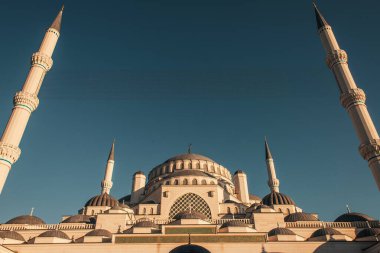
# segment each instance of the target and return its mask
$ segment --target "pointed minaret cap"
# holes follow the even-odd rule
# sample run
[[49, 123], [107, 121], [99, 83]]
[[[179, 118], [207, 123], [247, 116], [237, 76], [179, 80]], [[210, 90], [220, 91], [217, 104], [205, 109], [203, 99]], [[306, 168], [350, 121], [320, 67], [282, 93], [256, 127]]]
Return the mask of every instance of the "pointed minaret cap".
[[109, 160], [113, 160], [114, 162], [114, 153], [115, 139], [112, 144], [108, 159]]
[[313, 4], [315, 12], [316, 17], [317, 25], [318, 30], [323, 27], [326, 26], [328, 26], [328, 23], [327, 22], [322, 15], [316, 5], [314, 1]]
[[266, 160], [271, 159], [273, 159], [269, 148], [269, 145], [268, 145], [266, 137], [265, 138], [265, 146]]
[[59, 33], [61, 29], [61, 24], [63, 11], [64, 9], [64, 5], [62, 5], [62, 7], [59, 13], [58, 14], [50, 27], [51, 28], [52, 28], [58, 31]]

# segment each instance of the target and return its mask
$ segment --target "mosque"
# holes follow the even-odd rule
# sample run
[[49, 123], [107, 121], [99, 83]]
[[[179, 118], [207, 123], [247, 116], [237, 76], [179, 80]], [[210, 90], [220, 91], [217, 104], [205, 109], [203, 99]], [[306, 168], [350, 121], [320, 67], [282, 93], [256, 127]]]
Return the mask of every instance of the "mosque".
[[[152, 168], [147, 176], [141, 171], [135, 172], [132, 178], [132, 188], [130, 193], [118, 199], [111, 195], [112, 177], [115, 161], [115, 142], [111, 147], [106, 164], [104, 177], [99, 194], [89, 198], [76, 215], [64, 216], [58, 224], [46, 224], [42, 219], [31, 214], [18, 216], [0, 225], [0, 253], [16, 252], [24, 253], [78, 252], [82, 253], [113, 252], [146, 252], [169, 253], [188, 252], [203, 253], [270, 252], [275, 253], [306, 252], [360, 252], [371, 253], [380, 252], [379, 236], [380, 230], [380, 221], [366, 215], [348, 210], [333, 221], [321, 221], [317, 214], [302, 209], [302, 203], [295, 202], [293, 198], [280, 191], [280, 182], [276, 175], [275, 162], [266, 139], [264, 145], [268, 176], [268, 194], [262, 198], [248, 192], [247, 176], [242, 170], [232, 171], [210, 158], [199, 154], [192, 153], [190, 147], [187, 153], [174, 156]], [[63, 10], [62, 9], [48, 30], [38, 52], [32, 55], [32, 66], [22, 91], [16, 93], [12, 114], [0, 142], [0, 182], [2, 188], [12, 164], [17, 160], [21, 153], [18, 147], [30, 115], [38, 106], [38, 93], [44, 76], [53, 64], [51, 57], [59, 37]], [[334, 73], [340, 88], [342, 105], [347, 108], [359, 135], [361, 142], [360, 150], [364, 158], [368, 160], [374, 176], [378, 177], [379, 159], [379, 151], [374, 148], [380, 142], [376, 130], [366, 109], [364, 92], [356, 86], [348, 69], [347, 54], [339, 48], [331, 28], [314, 5], [318, 29], [324, 47], [328, 53], [327, 64]]]

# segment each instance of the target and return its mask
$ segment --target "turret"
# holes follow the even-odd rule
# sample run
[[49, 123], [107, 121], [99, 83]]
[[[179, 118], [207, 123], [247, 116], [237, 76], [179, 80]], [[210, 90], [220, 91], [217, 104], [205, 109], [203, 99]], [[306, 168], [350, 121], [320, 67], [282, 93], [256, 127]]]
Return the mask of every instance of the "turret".
[[132, 190], [131, 194], [131, 198], [130, 203], [138, 203], [143, 195], [144, 193], [146, 181], [146, 177], [142, 171], [137, 171], [133, 176]]
[[44, 38], [38, 51], [32, 55], [31, 62], [31, 68], [21, 91], [17, 92], [13, 99], [14, 106], [13, 110], [2, 136], [0, 140], [0, 194], [2, 190], [11, 167], [18, 159], [21, 153], [19, 146], [27, 124], [32, 112], [37, 108], [39, 103], [38, 94], [45, 75], [51, 68], [53, 64], [52, 55], [60, 35], [61, 23], [63, 11], [63, 6], [51, 26], [46, 31]]
[[244, 203], [249, 203], [249, 197], [248, 186], [247, 177], [245, 173], [241, 170], [237, 170], [239, 171], [236, 171], [233, 177], [233, 182], [235, 186], [235, 193], [237, 194], [237, 198]]
[[274, 162], [272, 155], [270, 151], [269, 146], [266, 139], [265, 140], [265, 146], [266, 160], [268, 176], [268, 185], [272, 192], [279, 192], [279, 187], [280, 183], [276, 176], [276, 174]]
[[338, 85], [340, 93], [340, 101], [342, 105], [347, 111], [351, 119], [360, 142], [359, 151], [363, 158], [367, 160], [379, 189], [380, 189], [380, 141], [379, 136], [365, 104], [366, 100], [366, 96], [363, 90], [358, 88], [351, 74], [348, 64], [348, 57], [346, 52], [340, 48], [331, 27], [314, 4], [314, 8], [316, 16], [318, 32], [327, 55], [326, 60], [327, 65], [334, 75]]
[[101, 182], [102, 192], [100, 193], [105, 193], [109, 194], [113, 184], [112, 181], [112, 177], [115, 160], [114, 162], [114, 150], [115, 142], [113, 142], [111, 148], [108, 158], [103, 181]]

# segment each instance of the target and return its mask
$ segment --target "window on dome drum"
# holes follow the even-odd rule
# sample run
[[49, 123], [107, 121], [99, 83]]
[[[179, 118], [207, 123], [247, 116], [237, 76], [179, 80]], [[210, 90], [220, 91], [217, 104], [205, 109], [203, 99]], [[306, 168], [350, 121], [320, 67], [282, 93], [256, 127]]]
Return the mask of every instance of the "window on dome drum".
[[207, 185], [207, 183], [205, 179], [204, 178], [201, 182], [202, 185]]
[[192, 169], [192, 163], [189, 163], [188, 165], [188, 169]]
[[193, 185], [197, 185], [198, 183], [197, 179], [193, 179], [192, 182]]
[[165, 173], [169, 173], [169, 166], [165, 166]]
[[177, 179], [174, 181], [174, 185], [179, 185], [179, 181]]
[[207, 172], [207, 164], [204, 164], [203, 168], [205, 172], [206, 170]]
[[196, 169], [200, 169], [200, 164], [198, 163], [196, 163]]
[[188, 185], [188, 180], [186, 179], [183, 180], [183, 185]]
[[183, 170], [184, 168], [184, 163], [182, 163], [181, 162], [180, 167], [179, 169]]
[[213, 164], [210, 168], [211, 173], [212, 172], [216, 172], [215, 171]]
[[173, 171], [176, 170], [176, 164], [173, 164], [173, 168], [172, 166]]
[[211, 211], [208, 205], [204, 199], [198, 195], [193, 193], [187, 193], [178, 198], [170, 208], [169, 217], [171, 219], [177, 214], [181, 212], [188, 211], [190, 206], [191, 206], [191, 210], [193, 210], [201, 213], [205, 215], [210, 219], [211, 219]]

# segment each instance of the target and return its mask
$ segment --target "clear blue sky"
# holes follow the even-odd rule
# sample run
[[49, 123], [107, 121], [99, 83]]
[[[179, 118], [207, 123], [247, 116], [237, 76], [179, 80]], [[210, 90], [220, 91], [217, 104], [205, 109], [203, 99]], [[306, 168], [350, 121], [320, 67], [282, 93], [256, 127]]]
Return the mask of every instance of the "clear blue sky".
[[[332, 220], [345, 211], [345, 205], [349, 204], [352, 211], [364, 212], [379, 219], [380, 196], [366, 162], [358, 154], [358, 141], [347, 113], [340, 105], [338, 90], [333, 76], [325, 64], [325, 54], [316, 31], [315, 19], [311, 1], [198, 0], [186, 1], [147, 0], [121, 1], [82, 1], [66, 0], [61, 37], [53, 57], [54, 66], [45, 79], [40, 94], [40, 106], [32, 115], [21, 144], [22, 155], [19, 161], [14, 165], [0, 199], [0, 223], [15, 216], [28, 213], [33, 206], [36, 215], [51, 223], [59, 222], [61, 215], [75, 214], [90, 197], [99, 193], [107, 156], [112, 140], [116, 137], [116, 163], [111, 194], [118, 198], [130, 193], [132, 175], [137, 169], [148, 173], [150, 169], [172, 156], [186, 152], [188, 143], [193, 143], [193, 152], [208, 156], [233, 171], [243, 169], [248, 175], [250, 192], [262, 197], [269, 192], [264, 157], [264, 136], [268, 137], [281, 183], [280, 190], [291, 196], [304, 211], [319, 213], [322, 220]], [[38, 1], [0, 1], [0, 53], [2, 57], [0, 64], [0, 126], [3, 131], [12, 108], [12, 97], [21, 87], [27, 74], [31, 54], [37, 50], [44, 34], [60, 7], [61, 1], [42, 0]], [[351, 0], [319, 0], [319, 7], [333, 28], [342, 48], [349, 53], [350, 67], [358, 85], [366, 91], [368, 98], [367, 105], [376, 125], [380, 128], [379, 72], [380, 42], [378, 14], [380, 10], [380, 2], [373, 0], [362, 2]]]

